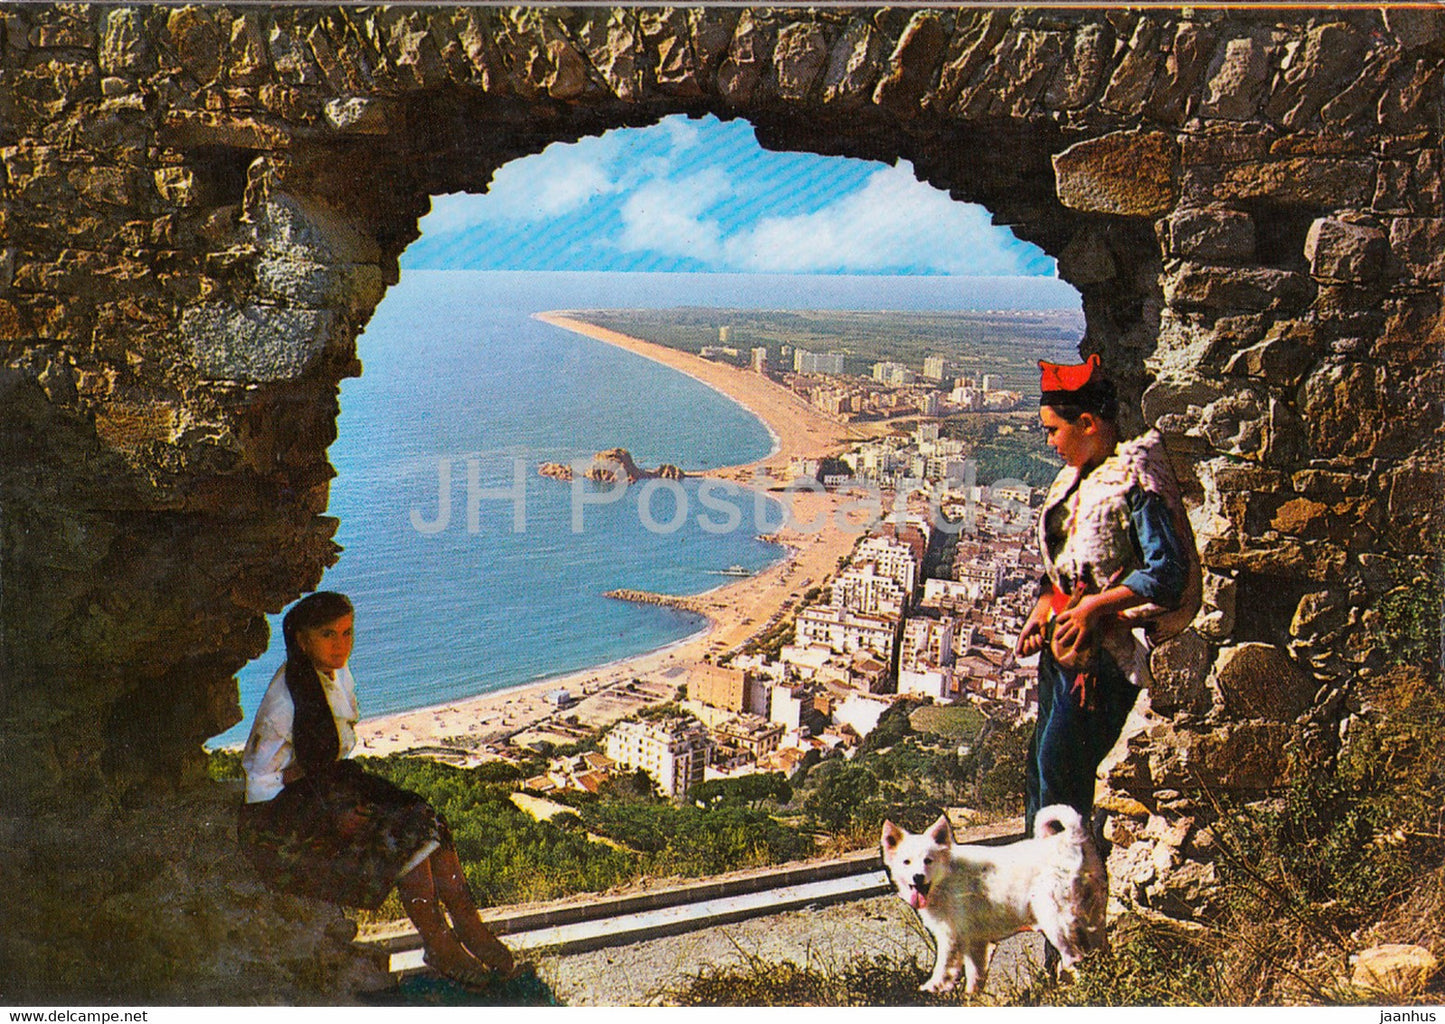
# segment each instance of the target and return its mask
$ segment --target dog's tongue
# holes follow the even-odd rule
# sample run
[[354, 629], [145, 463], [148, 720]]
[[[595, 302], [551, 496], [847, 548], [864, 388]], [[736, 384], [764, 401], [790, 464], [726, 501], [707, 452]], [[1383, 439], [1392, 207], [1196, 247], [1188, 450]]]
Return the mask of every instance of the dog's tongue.
[[926, 903], [926, 896], [921, 892], [914, 888], [910, 895], [910, 904], [914, 910], [922, 909]]

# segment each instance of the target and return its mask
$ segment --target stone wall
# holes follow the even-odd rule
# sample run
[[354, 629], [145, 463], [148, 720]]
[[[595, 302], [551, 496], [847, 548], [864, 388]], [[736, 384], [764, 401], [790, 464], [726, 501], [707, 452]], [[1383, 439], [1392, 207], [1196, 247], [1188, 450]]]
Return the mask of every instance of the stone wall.
[[[1326, 763], [1351, 712], [1353, 686], [1386, 662], [1365, 631], [1382, 598], [1433, 569], [1441, 525], [1440, 312], [1445, 226], [1440, 177], [1445, 16], [1432, 11], [1226, 10], [552, 9], [105, 6], [0, 7], [0, 713], [0, 824], [12, 921], [0, 939], [0, 993], [8, 998], [173, 1001], [337, 999], [376, 980], [361, 966], [346, 972], [348, 925], [338, 913], [279, 900], [252, 883], [228, 840], [231, 801], [204, 782], [200, 742], [239, 719], [233, 672], [265, 648], [265, 617], [315, 583], [337, 554], [326, 509], [339, 380], [359, 371], [354, 340], [389, 284], [433, 193], [484, 189], [496, 167], [553, 143], [679, 113], [747, 118], [766, 147], [912, 162], [919, 175], [1046, 249], [1085, 298], [1086, 339], [1124, 384], [1131, 424], [1166, 432], [1189, 492], [1207, 573], [1207, 605], [1192, 630], [1157, 652], [1151, 719], [1110, 775], [1120, 894], [1167, 913], [1190, 914], [1205, 901], [1211, 861], [1202, 789], [1253, 794], [1281, 783], [1295, 755]], [[138, 949], [164, 951], [139, 974], [127, 970]]]

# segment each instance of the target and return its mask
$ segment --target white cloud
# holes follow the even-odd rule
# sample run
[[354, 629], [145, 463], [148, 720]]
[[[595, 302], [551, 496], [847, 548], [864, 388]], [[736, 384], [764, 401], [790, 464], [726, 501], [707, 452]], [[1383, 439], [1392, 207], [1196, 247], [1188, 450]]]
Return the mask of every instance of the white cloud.
[[677, 179], [655, 179], [641, 185], [624, 202], [621, 209], [622, 224], [619, 245], [625, 251], [651, 251], [664, 255], [689, 257], [709, 262], [717, 259], [721, 252], [721, 231], [716, 221], [703, 217], [706, 211], [735, 192], [726, 174], [720, 168], [712, 167], [692, 175]]
[[725, 261], [734, 269], [757, 272], [879, 271], [896, 268], [921, 269], [958, 275], [1013, 275], [1027, 273], [1029, 259], [1021, 245], [990, 224], [987, 212], [977, 206], [955, 202], [948, 195], [916, 180], [907, 163], [873, 173], [863, 188], [815, 212], [793, 216], [767, 217], [729, 237], [724, 244]]
[[700, 123], [683, 115], [673, 115], [663, 118], [659, 123], [659, 128], [665, 132], [668, 138], [671, 153], [675, 154], [693, 148], [702, 142], [702, 127]]
[[505, 164], [496, 171], [485, 196], [456, 193], [434, 197], [431, 211], [419, 224], [424, 235], [433, 236], [448, 234], [499, 221], [541, 221], [562, 216], [582, 208], [595, 199], [619, 190], [608, 169], [619, 153], [617, 138], [605, 136], [584, 139], [574, 144], [554, 143], [541, 153]]

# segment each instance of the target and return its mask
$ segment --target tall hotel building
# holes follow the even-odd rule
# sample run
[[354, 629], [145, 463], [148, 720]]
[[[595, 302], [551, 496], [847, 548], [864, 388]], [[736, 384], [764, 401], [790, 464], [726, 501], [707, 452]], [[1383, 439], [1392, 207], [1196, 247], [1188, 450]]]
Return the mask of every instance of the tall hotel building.
[[659, 720], [620, 722], [607, 734], [606, 755], [625, 769], [641, 769], [653, 781], [664, 796], [676, 799], [684, 797], [691, 787], [703, 781], [711, 744], [707, 731], [701, 722], [690, 717], [678, 716]]

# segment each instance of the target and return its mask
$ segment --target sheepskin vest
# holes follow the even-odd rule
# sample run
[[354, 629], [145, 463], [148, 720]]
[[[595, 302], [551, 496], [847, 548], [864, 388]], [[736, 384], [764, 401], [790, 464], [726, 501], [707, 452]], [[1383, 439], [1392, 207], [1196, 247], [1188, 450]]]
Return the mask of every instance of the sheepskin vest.
[[[1194, 619], [1202, 600], [1202, 573], [1188, 516], [1159, 431], [1151, 430], [1140, 437], [1118, 445], [1112, 455], [1080, 480], [1079, 469], [1066, 466], [1051, 485], [1038, 521], [1038, 539], [1046, 573], [1056, 590], [1069, 592], [1080, 578], [1101, 590], [1142, 566], [1138, 541], [1132, 526], [1127, 497], [1136, 487], [1161, 497], [1170, 511], [1172, 524], [1189, 561], [1182, 601], [1176, 609], [1148, 602], [1125, 611], [1120, 618], [1132, 632], [1147, 647], [1178, 634]], [[1063, 543], [1050, 548], [1048, 523], [1052, 520], [1062, 528]], [[1135, 675], [1121, 657], [1121, 666], [1129, 675]], [[1124, 650], [1117, 650], [1116, 657], [1125, 656]]]

